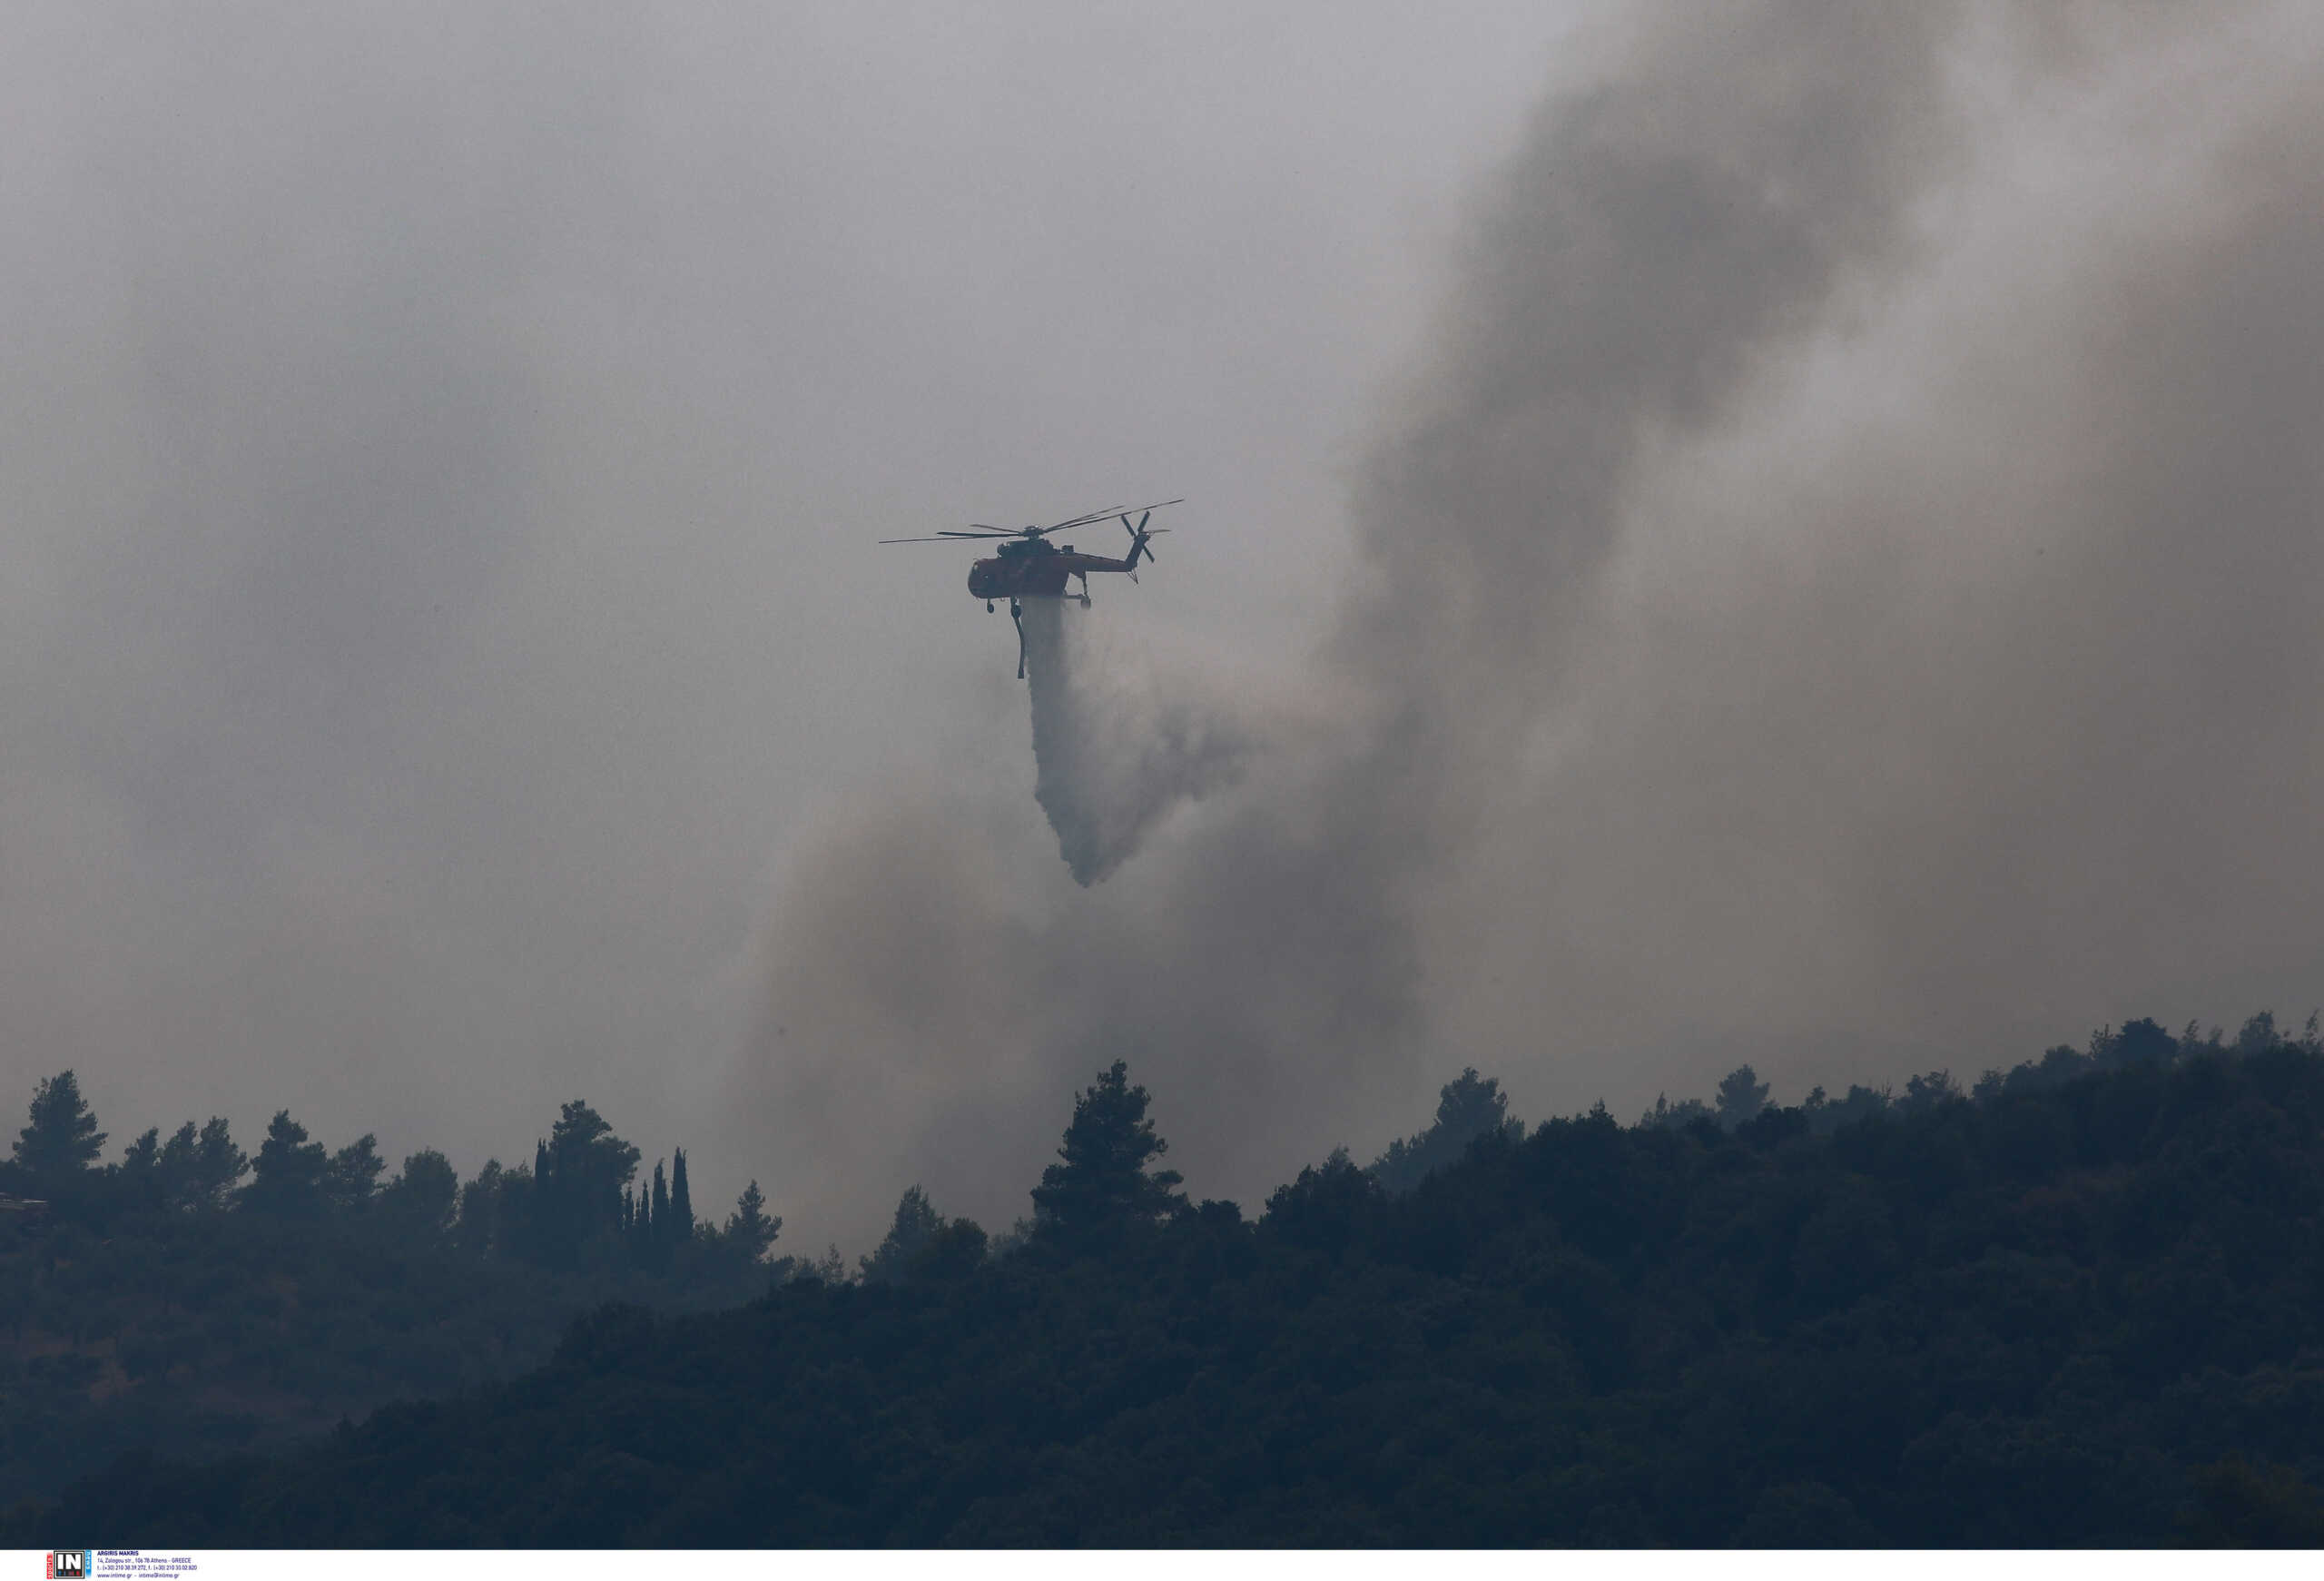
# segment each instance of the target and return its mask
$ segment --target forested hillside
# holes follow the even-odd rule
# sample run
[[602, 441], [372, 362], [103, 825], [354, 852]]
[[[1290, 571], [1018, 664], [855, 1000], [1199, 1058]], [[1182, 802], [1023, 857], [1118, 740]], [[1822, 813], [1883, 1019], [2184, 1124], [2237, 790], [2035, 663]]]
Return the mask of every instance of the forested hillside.
[[584, 1102], [567, 1104], [527, 1165], [489, 1164], [464, 1184], [440, 1152], [415, 1152], [390, 1179], [370, 1135], [330, 1152], [286, 1112], [277, 1114], [253, 1160], [222, 1119], [133, 1138], [115, 1163], [98, 1164], [108, 1140], [69, 1071], [42, 1082], [10, 1161], [0, 1164], [0, 1502], [50, 1493], [128, 1448], [158, 1446], [195, 1457], [310, 1436], [390, 1399], [445, 1395], [539, 1365], [574, 1316], [614, 1298], [665, 1309], [731, 1306], [763, 1291], [770, 1275], [763, 1258], [778, 1230], [753, 1185], [724, 1226], [694, 1220], [682, 1151], [639, 1181], [639, 1152]]
[[1627, 1126], [1601, 1110], [1524, 1130], [1473, 1072], [1447, 1086], [1439, 1122], [1365, 1171], [1339, 1154], [1276, 1191], [1255, 1224], [1230, 1203], [1188, 1203], [1119, 1064], [1083, 1094], [1028, 1228], [1001, 1245], [909, 1193], [889, 1241], [852, 1280], [829, 1264], [732, 1311], [669, 1317], [614, 1304], [573, 1326], [545, 1369], [446, 1403], [396, 1405], [292, 1457], [126, 1458], [14, 1523], [13, 1541], [72, 1529], [121, 1543], [376, 1545], [1214, 1544], [2142, 1545], [2172, 1541], [2324, 1543], [2324, 1047], [2260, 1017], [2234, 1040], [2179, 1038], [2142, 1022], [1962, 1088], [1940, 1072], [1906, 1087], [1778, 1106], [1746, 1069], [1709, 1105], [1669, 1104]]

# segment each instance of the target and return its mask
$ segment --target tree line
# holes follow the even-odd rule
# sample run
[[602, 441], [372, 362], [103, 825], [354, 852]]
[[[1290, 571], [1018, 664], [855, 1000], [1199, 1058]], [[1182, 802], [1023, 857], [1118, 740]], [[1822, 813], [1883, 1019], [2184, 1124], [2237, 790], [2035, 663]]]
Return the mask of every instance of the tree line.
[[371, 1133], [330, 1150], [285, 1111], [275, 1113], [254, 1153], [244, 1151], [224, 1118], [143, 1131], [106, 1162], [108, 1137], [70, 1069], [40, 1081], [0, 1174], [0, 1498], [50, 1492], [128, 1447], [158, 1444], [202, 1456], [290, 1441], [390, 1400], [460, 1391], [541, 1363], [573, 1315], [611, 1299], [678, 1310], [744, 1302], [794, 1266], [771, 1254], [781, 1227], [754, 1181], [720, 1222], [697, 1216], [684, 1149], [643, 1171], [641, 1152], [585, 1102], [566, 1103], [527, 1163], [488, 1163], [465, 1181], [438, 1150], [413, 1151], [391, 1174]]
[[655, 1163], [650, 1181], [638, 1177], [642, 1153], [584, 1101], [566, 1102], [528, 1163], [507, 1169], [493, 1159], [466, 1183], [438, 1149], [416, 1151], [389, 1179], [373, 1132], [330, 1151], [285, 1110], [276, 1112], [254, 1157], [235, 1143], [227, 1120], [186, 1121], [165, 1142], [155, 1127], [131, 1141], [116, 1163], [100, 1162], [107, 1137], [83, 1095], [74, 1070], [40, 1080], [0, 1181], [17, 1209], [97, 1226], [140, 1216], [238, 1212], [281, 1221], [368, 1219], [482, 1258], [507, 1259], [564, 1270], [615, 1264], [664, 1274], [716, 1264], [747, 1267], [763, 1262], [782, 1228], [753, 1179], [722, 1224], [695, 1217], [684, 1149]]
[[1964, 1085], [1940, 1071], [1885, 1092], [1782, 1104], [1745, 1068], [1699, 1107], [1663, 1104], [1630, 1125], [1598, 1109], [1527, 1128], [1473, 1070], [1445, 1084], [1434, 1122], [1361, 1167], [1341, 1151], [1275, 1191], [1254, 1221], [1234, 1203], [1190, 1200], [1122, 1063], [1083, 1089], [1025, 1220], [997, 1237], [907, 1190], [887, 1239], [850, 1274], [828, 1257], [730, 1310], [672, 1316], [616, 1301], [575, 1322], [539, 1370], [442, 1402], [390, 1405], [294, 1457], [130, 1455], [2, 1528], [23, 1543], [61, 1524], [138, 1542], [604, 1546], [941, 1544], [2043, 1546], [2324, 1542], [2324, 1042], [2256, 1017], [2238, 1034], [2174, 1035], [2142, 1021]]

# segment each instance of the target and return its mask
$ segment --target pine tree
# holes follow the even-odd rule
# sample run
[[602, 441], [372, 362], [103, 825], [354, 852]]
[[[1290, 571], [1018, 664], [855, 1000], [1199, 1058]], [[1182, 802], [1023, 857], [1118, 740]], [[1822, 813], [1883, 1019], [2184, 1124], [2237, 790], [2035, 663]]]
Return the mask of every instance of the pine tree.
[[738, 1197], [734, 1212], [726, 1222], [724, 1232], [726, 1241], [752, 1263], [761, 1261], [778, 1236], [783, 1221], [779, 1216], [770, 1217], [763, 1212], [764, 1198], [754, 1178]]
[[537, 1205], [535, 1255], [553, 1267], [575, 1267], [581, 1261], [585, 1246], [600, 1238], [618, 1236], [622, 1198], [635, 1171], [639, 1150], [613, 1133], [612, 1127], [584, 1101], [565, 1102], [548, 1138], [537, 1143], [534, 1173]]
[[1495, 1078], [1481, 1078], [1472, 1066], [1440, 1089], [1440, 1102], [1431, 1129], [1407, 1139], [1395, 1141], [1366, 1171], [1384, 1190], [1393, 1194], [1410, 1191], [1430, 1173], [1457, 1162], [1478, 1137], [1498, 1131], [1513, 1140], [1522, 1138], [1523, 1123], [1507, 1113], [1507, 1100]]
[[859, 1259], [860, 1276], [866, 1284], [902, 1282], [910, 1265], [943, 1227], [944, 1220], [933, 1206], [921, 1185], [915, 1184], [905, 1191], [897, 1205], [890, 1230], [872, 1254]]
[[475, 1177], [459, 1189], [458, 1211], [453, 1229], [453, 1243], [472, 1256], [484, 1257], [506, 1250], [502, 1239], [502, 1212], [506, 1172], [497, 1159], [488, 1159]]
[[1714, 1099], [1720, 1125], [1731, 1130], [1754, 1119], [1766, 1106], [1770, 1090], [1768, 1084], [1758, 1082], [1752, 1067], [1748, 1064], [1738, 1067], [1721, 1081]]
[[160, 1171], [161, 1140], [158, 1127], [150, 1127], [125, 1148], [118, 1170], [121, 1180], [131, 1187], [142, 1204], [150, 1208], [163, 1206], [166, 1201]]
[[[213, 1115], [202, 1127], [192, 1148], [186, 1191], [188, 1207], [213, 1209], [224, 1207], [242, 1177], [253, 1167], [247, 1154], [231, 1141], [228, 1121]], [[192, 1131], [190, 1121], [180, 1135]]]
[[330, 1162], [322, 1143], [309, 1141], [309, 1132], [283, 1110], [274, 1115], [253, 1167], [253, 1180], [243, 1196], [251, 1206], [273, 1213], [296, 1214], [318, 1210], [324, 1203], [324, 1182]]
[[359, 1209], [371, 1201], [378, 1190], [378, 1177], [385, 1171], [385, 1161], [378, 1156], [375, 1135], [369, 1132], [331, 1156], [324, 1179], [325, 1194], [333, 1206], [346, 1211]]
[[38, 1082], [30, 1108], [30, 1123], [23, 1128], [14, 1149], [15, 1161], [45, 1186], [62, 1184], [87, 1171], [100, 1155], [106, 1138], [82, 1096], [74, 1072], [67, 1070]]
[[175, 1207], [189, 1208], [199, 1206], [201, 1169], [197, 1125], [189, 1120], [163, 1144], [155, 1166], [158, 1183], [164, 1200]]
[[1175, 1190], [1183, 1178], [1175, 1171], [1147, 1171], [1147, 1163], [1167, 1152], [1167, 1145], [1147, 1117], [1149, 1095], [1145, 1088], [1128, 1084], [1126, 1062], [1118, 1060], [1079, 1096], [1059, 1150], [1060, 1163], [1048, 1166], [1032, 1195], [1037, 1222], [1044, 1231], [1067, 1243], [1089, 1244], [1138, 1223], [1147, 1223], [1186, 1206], [1186, 1198]]
[[143, 1180], [151, 1180], [158, 1167], [160, 1142], [158, 1127], [153, 1127], [138, 1136], [124, 1151], [120, 1168], [125, 1175]]
[[433, 1239], [449, 1230], [458, 1205], [460, 1189], [456, 1171], [443, 1152], [428, 1148], [407, 1157], [400, 1171], [379, 1194], [382, 1204], [399, 1219]]
[[1641, 1114], [1640, 1127], [1680, 1130], [1699, 1121], [1710, 1122], [1713, 1118], [1713, 1111], [1699, 1099], [1689, 1098], [1672, 1105], [1664, 1094], [1659, 1094], [1656, 1106]]

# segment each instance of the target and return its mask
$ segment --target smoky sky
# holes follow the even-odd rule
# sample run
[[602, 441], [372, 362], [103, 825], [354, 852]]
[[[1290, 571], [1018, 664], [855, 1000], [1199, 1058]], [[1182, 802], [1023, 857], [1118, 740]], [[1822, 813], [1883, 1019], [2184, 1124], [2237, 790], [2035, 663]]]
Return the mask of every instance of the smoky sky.
[[1250, 19], [1133, 6], [766, 8], [229, 5], [195, 8], [21, 6], [0, 73], [0, 288], [8, 305], [0, 464], [0, 1101], [69, 1064], [115, 1135], [221, 1112], [247, 1137], [284, 1105], [334, 1143], [372, 1128], [388, 1153], [442, 1145], [462, 1169], [523, 1153], [563, 1099], [588, 1097], [653, 1156], [691, 1142], [706, 1195], [812, 1171], [758, 1135], [718, 1136], [727, 1070], [753, 1029], [777, 878], [820, 842], [822, 821], [924, 774], [1006, 810], [951, 832], [990, 845], [1033, 811], [1024, 693], [1009, 678], [1007, 627], [976, 611], [947, 552], [874, 548], [875, 539], [1195, 492], [1212, 511], [1182, 582], [1134, 588], [1159, 639], [1280, 659], [1328, 605], [1325, 550], [1366, 385], [1425, 319], [1418, 290], [1460, 180], [1519, 126], [1558, 23], [1512, 5], [1423, 26], [1392, 9]]
[[[2324, 458], [2324, 30], [2298, 5], [1860, 7], [1774, 1], [1718, 8], [1174, 15], [1133, 6], [718, 16], [683, 8], [32, 9], [8, 70], [0, 728], [0, 1028], [12, 1086], [74, 1064], [112, 1130], [290, 1106], [325, 1137], [518, 1157], [563, 1098], [587, 1095], [652, 1155], [687, 1144], [711, 1196], [758, 1175], [798, 1243], [864, 1242], [906, 1184], [994, 1224], [1019, 1213], [1079, 1082], [1127, 1057], [1196, 1191], [1254, 1199], [1335, 1143], [1376, 1150], [1464, 1062], [1501, 1075], [1528, 1115], [1700, 1090], [1746, 1057], [1787, 1092], [2015, 1061], [2110, 1018], [2305, 1014], [2319, 987]], [[1184, 493], [1190, 500], [1141, 588], [1102, 585], [1084, 619], [1148, 706], [1245, 743], [1236, 775], [1157, 817], [1100, 884], [1077, 885], [1040, 812], [1012, 632], [968, 599], [951, 551], [871, 539]]]
[[1034, 793], [1058, 838], [1060, 855], [1078, 884], [1099, 883], [1136, 852], [1152, 828], [1181, 805], [1234, 785], [1255, 742], [1238, 709], [1216, 690], [1190, 695], [1185, 672], [1169, 675], [1170, 690], [1164, 694], [1149, 664], [1136, 657], [1126, 662], [1092, 637], [1091, 626], [1069, 599], [1025, 600], [1020, 618], [1036, 776]]

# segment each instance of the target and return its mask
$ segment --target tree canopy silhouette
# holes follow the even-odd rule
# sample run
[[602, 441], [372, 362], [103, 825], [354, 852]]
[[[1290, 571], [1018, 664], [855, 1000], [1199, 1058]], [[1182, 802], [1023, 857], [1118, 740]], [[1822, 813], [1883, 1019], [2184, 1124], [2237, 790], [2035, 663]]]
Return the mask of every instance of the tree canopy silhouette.
[[762, 1260], [779, 1235], [783, 1221], [780, 1216], [770, 1216], [764, 1211], [765, 1199], [754, 1177], [737, 1199], [736, 1204], [723, 1230], [726, 1239], [746, 1260], [754, 1264]]
[[1079, 1095], [1059, 1151], [1061, 1162], [1047, 1166], [1032, 1195], [1039, 1231], [1061, 1243], [1087, 1246], [1136, 1225], [1151, 1223], [1186, 1206], [1177, 1171], [1149, 1171], [1147, 1165], [1168, 1151], [1146, 1112], [1150, 1101], [1147, 1088], [1128, 1084], [1126, 1062], [1118, 1060]]
[[1508, 1101], [1496, 1078], [1481, 1078], [1472, 1066], [1440, 1089], [1440, 1100], [1432, 1126], [1423, 1132], [1394, 1141], [1369, 1168], [1370, 1176], [1385, 1191], [1398, 1194], [1413, 1189], [1429, 1174], [1457, 1161], [1478, 1137], [1495, 1132], [1521, 1137], [1522, 1122], [1508, 1113]]
[[[54, 1228], [1, 1240], [0, 1332], [28, 1336], [0, 1409], [1, 1473], [34, 1487], [67, 1442], [85, 1469], [98, 1421], [125, 1448], [170, 1433], [171, 1459], [133, 1455], [0, 1524], [0, 1541], [99, 1527], [127, 1540], [286, 1545], [1264, 1545], [2085, 1546], [2312, 1544], [2324, 1527], [2324, 1038], [2254, 1017], [2233, 1040], [2133, 1023], [1962, 1087], [1945, 1071], [1782, 1106], [1748, 1071], [1727, 1084], [1742, 1099], [1623, 1127], [1600, 1107], [1531, 1129], [1492, 1122], [1407, 1191], [1391, 1191], [1339, 1150], [1275, 1192], [1255, 1223], [1230, 1202], [1185, 1207], [1139, 1090], [1118, 1063], [1080, 1094], [1025, 1250], [989, 1256], [982, 1231], [910, 1190], [858, 1281], [836, 1254], [762, 1270], [733, 1236], [698, 1230], [663, 1275], [635, 1264], [549, 1356], [539, 1321], [577, 1279], [462, 1243], [471, 1216], [524, 1201], [535, 1167], [483, 1171], [435, 1243], [379, 1204], [299, 1218], [155, 1208], [127, 1181], [167, 1152], [141, 1137], [118, 1170], [88, 1172], [146, 1206], [106, 1210], [92, 1193]], [[156, 1406], [174, 1378], [208, 1389], [245, 1353], [290, 1373], [459, 1336], [467, 1358], [527, 1321], [518, 1349], [546, 1368], [498, 1385], [490, 1368], [424, 1373], [441, 1402], [395, 1404], [292, 1453], [242, 1454]], [[710, 1276], [753, 1275], [748, 1307], [675, 1318], [639, 1297]], [[1499, 1112], [1496, 1090], [1465, 1072], [1439, 1123]], [[223, 1304], [206, 1335], [171, 1313]], [[116, 1356], [140, 1409], [114, 1408]], [[150, 1283], [172, 1296], [122, 1317]], [[764, 1215], [747, 1191], [730, 1225]]]
[[53, 1189], [89, 1168], [100, 1155], [106, 1138], [82, 1095], [74, 1072], [67, 1070], [40, 1082], [31, 1105], [29, 1122], [20, 1131], [12, 1151], [15, 1161], [43, 1187]]
[[[792, 1270], [764, 1260], [778, 1224], [753, 1187], [724, 1231], [705, 1227], [652, 1258], [632, 1255], [620, 1238], [587, 1234], [582, 1264], [551, 1269], [540, 1258], [534, 1170], [489, 1163], [466, 1186], [440, 1151], [416, 1151], [390, 1181], [372, 1133], [331, 1151], [283, 1110], [270, 1123], [255, 1170], [222, 1118], [139, 1132], [111, 1166], [94, 1163], [103, 1134], [69, 1072], [39, 1082], [20, 1143], [0, 1165], [0, 1489], [49, 1492], [123, 1448], [162, 1443], [198, 1457], [278, 1443], [416, 1393], [451, 1393], [538, 1363], [571, 1316], [611, 1297], [660, 1308], [727, 1305], [748, 1299]], [[574, 1103], [553, 1132], [576, 1181], [587, 1181], [592, 1162], [618, 1173], [625, 1147], [586, 1104]]]
[[252, 1181], [243, 1192], [250, 1207], [280, 1215], [319, 1212], [326, 1203], [324, 1187], [330, 1162], [322, 1143], [310, 1141], [308, 1131], [283, 1110], [276, 1112], [252, 1166]]
[[1735, 1129], [1756, 1119], [1766, 1106], [1771, 1091], [1769, 1084], [1758, 1081], [1752, 1067], [1746, 1063], [1728, 1074], [1719, 1084], [1715, 1096], [1715, 1110], [1719, 1122], [1728, 1129]]

